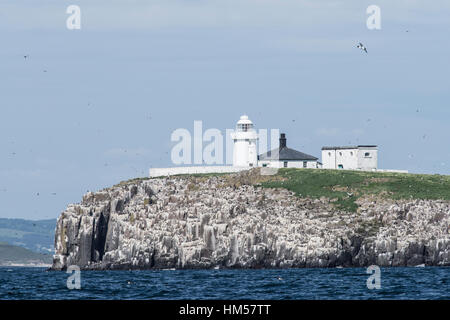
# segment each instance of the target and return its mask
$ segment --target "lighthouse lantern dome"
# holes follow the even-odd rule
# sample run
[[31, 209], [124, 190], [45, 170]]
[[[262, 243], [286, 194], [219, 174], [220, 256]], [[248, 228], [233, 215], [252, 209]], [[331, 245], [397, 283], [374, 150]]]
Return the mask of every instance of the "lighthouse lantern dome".
[[237, 131], [241, 132], [245, 132], [249, 131], [253, 129], [253, 122], [250, 120], [249, 119], [247, 115], [242, 115], [237, 123]]

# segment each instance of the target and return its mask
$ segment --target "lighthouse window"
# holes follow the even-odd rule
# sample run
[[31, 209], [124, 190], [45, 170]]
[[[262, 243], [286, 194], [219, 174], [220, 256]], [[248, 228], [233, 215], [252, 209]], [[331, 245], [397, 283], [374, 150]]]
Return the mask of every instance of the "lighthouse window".
[[307, 161], [304, 161], [303, 164], [303, 168], [307, 168]]
[[285, 169], [286, 168], [288, 167], [288, 163], [286, 160], [283, 165], [284, 165]]
[[367, 151], [365, 154], [365, 157], [369, 157], [370, 155], [369, 151], [368, 153]]
[[249, 123], [251, 124], [238, 124], [237, 127], [238, 131], [245, 132], [246, 132], [253, 128], [253, 124]]

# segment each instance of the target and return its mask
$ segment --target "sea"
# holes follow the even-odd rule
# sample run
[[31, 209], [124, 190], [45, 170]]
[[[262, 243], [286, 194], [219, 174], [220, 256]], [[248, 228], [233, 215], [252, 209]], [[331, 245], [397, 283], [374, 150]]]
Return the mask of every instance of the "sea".
[[[78, 275], [61, 271], [49, 271], [45, 268], [17, 267], [0, 267], [0, 300], [19, 299], [59, 300], [74, 299], [162, 299], [167, 300], [190, 299], [197, 300], [208, 299], [231, 300], [238, 299], [263, 300], [344, 299], [348, 300], [387, 299], [450, 299], [450, 267], [443, 267], [380, 268], [378, 281], [372, 277], [376, 275], [364, 268], [292, 269], [274, 269], [238, 270], [221, 269], [217, 270], [153, 270], [131, 271], [81, 271]], [[75, 276], [79, 278], [79, 282], [75, 281]]]

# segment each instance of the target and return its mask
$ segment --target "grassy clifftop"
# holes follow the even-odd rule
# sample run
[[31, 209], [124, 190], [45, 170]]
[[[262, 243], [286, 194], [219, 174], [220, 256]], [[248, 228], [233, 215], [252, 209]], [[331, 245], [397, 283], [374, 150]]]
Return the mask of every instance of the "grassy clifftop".
[[[223, 177], [226, 182], [223, 186], [260, 185], [266, 188], [284, 188], [294, 192], [300, 197], [319, 198], [324, 197], [331, 200], [337, 208], [351, 212], [357, 211], [358, 207], [357, 200], [362, 197], [373, 196], [389, 199], [402, 199], [411, 200], [415, 199], [432, 200], [450, 200], [450, 176], [402, 173], [357, 171], [349, 170], [307, 169], [281, 168], [276, 175], [268, 176], [259, 175], [259, 169], [255, 168], [249, 171], [245, 171], [238, 174], [230, 173], [186, 174], [175, 175], [171, 177], [188, 179], [190, 184], [194, 185], [200, 181], [216, 176]], [[139, 178], [121, 182], [117, 186], [124, 186], [155, 178]]]
[[433, 200], [437, 199], [450, 200], [450, 176], [396, 173], [368, 172], [361, 171], [312, 169], [280, 169], [277, 176], [283, 178], [270, 181], [263, 182], [261, 186], [271, 188], [285, 188], [296, 193], [298, 196], [316, 198], [325, 197], [333, 200], [336, 206], [341, 209], [349, 211], [356, 211], [358, 206], [355, 201], [360, 197], [373, 195], [393, 199], [426, 199]]

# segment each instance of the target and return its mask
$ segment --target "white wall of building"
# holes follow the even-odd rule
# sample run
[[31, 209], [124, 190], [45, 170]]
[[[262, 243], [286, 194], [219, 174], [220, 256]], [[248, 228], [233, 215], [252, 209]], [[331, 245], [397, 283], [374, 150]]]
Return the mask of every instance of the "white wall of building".
[[306, 161], [302, 161], [294, 160], [290, 161], [288, 160], [284, 161], [274, 160], [261, 160], [263, 161], [258, 161], [258, 165], [259, 167], [263, 167], [265, 166], [271, 168], [285, 168], [284, 163], [287, 162], [287, 168], [318, 168], [320, 167], [317, 161], [310, 160]]
[[243, 171], [251, 169], [247, 167], [223, 166], [192, 166], [188, 167], [182, 167], [160, 168], [149, 168], [149, 177], [155, 177], [168, 176], [180, 174], [194, 174], [217, 173], [230, 173]]
[[322, 161], [324, 169], [333, 169], [356, 170], [376, 170], [378, 162], [378, 152], [377, 147], [369, 147], [359, 146], [355, 148], [351, 148], [337, 147], [334, 149], [326, 149], [322, 150]]
[[322, 158], [323, 168], [330, 169], [358, 169], [358, 149], [356, 148], [348, 149], [322, 150]]
[[378, 157], [378, 151], [376, 148], [370, 147], [361, 147], [359, 148], [358, 157], [358, 169], [365, 170], [370, 170], [377, 169]]
[[257, 167], [257, 145], [258, 135], [254, 129], [253, 124], [246, 115], [243, 115], [237, 123], [236, 130], [230, 135], [233, 140], [233, 166], [242, 167]]
[[322, 160], [323, 168], [326, 169], [334, 169], [337, 167], [336, 162], [336, 154], [335, 150], [322, 150]]
[[250, 167], [252, 166], [257, 167], [257, 158], [256, 137], [256, 132], [255, 137], [251, 137], [254, 139], [245, 139], [247, 135], [243, 135], [246, 134], [242, 132], [238, 132], [231, 136], [234, 138], [233, 157], [233, 166], [243, 166]]

